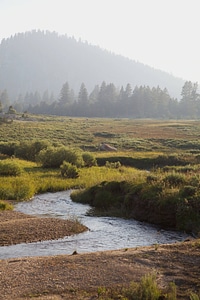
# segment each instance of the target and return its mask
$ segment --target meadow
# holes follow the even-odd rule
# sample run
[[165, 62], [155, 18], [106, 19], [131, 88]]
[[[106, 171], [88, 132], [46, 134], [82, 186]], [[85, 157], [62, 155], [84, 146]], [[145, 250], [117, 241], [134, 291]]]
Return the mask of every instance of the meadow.
[[[200, 121], [184, 120], [165, 120], [99, 119], [74, 118], [51, 116], [40, 116], [30, 115], [23, 117], [19, 116], [11, 122], [0, 124], [0, 200], [28, 200], [36, 194], [71, 189], [79, 191], [72, 195], [73, 201], [85, 201], [93, 206], [93, 213], [119, 215], [123, 217], [133, 217], [140, 220], [157, 224], [165, 227], [188, 231], [198, 235], [200, 231], [200, 192], [199, 185], [200, 163]], [[68, 165], [59, 168], [63, 161], [68, 161], [69, 151], [71, 156], [69, 161], [76, 170], [72, 170], [76, 176], [69, 176], [69, 172], [65, 172]], [[99, 151], [100, 143], [106, 143], [117, 148], [117, 151]], [[83, 161], [85, 157], [90, 159], [91, 164]]]
[[22, 142], [32, 140], [47, 140], [53, 143], [62, 143], [63, 145], [80, 147], [85, 150], [97, 151], [100, 143], [105, 142], [117, 147], [118, 151], [154, 151], [169, 152], [191, 150], [199, 150], [200, 144], [199, 138], [200, 134], [200, 121], [182, 120], [173, 120], [165, 121], [161, 120], [109, 119], [104, 119], [98, 118], [94, 119], [82, 118], [73, 118], [53, 116], [41, 116], [31, 115], [24, 118], [19, 116], [17, 120], [15, 120], [11, 123], [1, 123], [0, 128], [0, 142]]

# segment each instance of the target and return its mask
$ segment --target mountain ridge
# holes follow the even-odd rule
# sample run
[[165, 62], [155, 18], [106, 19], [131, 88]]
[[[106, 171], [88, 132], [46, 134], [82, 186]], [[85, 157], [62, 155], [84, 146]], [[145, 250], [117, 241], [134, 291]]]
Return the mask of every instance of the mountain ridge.
[[7, 89], [9, 96], [15, 101], [19, 94], [38, 91], [42, 93], [46, 90], [53, 93], [57, 97], [64, 83], [68, 81], [72, 89], [78, 91], [83, 81], [89, 92], [93, 89], [95, 85], [99, 85], [104, 81], [108, 83], [112, 82], [119, 88], [123, 85], [130, 83], [132, 87], [139, 86], [159, 86], [167, 89], [172, 97], [180, 97], [181, 90], [184, 83], [183, 79], [174, 76], [164, 71], [162, 71], [120, 55], [82, 41], [66, 35], [60, 35], [55, 32], [33, 30], [25, 33], [19, 33], [7, 39], [3, 39], [0, 44], [0, 90]]

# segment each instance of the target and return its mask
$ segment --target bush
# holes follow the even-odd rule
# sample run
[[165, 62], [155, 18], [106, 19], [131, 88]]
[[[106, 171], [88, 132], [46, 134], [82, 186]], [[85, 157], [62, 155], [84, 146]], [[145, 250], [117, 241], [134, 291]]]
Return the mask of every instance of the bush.
[[65, 161], [70, 163], [78, 167], [84, 166], [84, 162], [82, 156], [80, 152], [76, 150], [72, 150], [67, 148], [63, 146], [64, 147], [48, 147], [48, 148], [41, 151], [40, 152], [37, 158], [37, 161], [41, 163], [43, 167], [48, 168], [59, 168], [61, 164]]
[[157, 300], [162, 299], [171, 300], [175, 300], [177, 299], [176, 294], [176, 288], [175, 284], [171, 283], [169, 284], [168, 291], [167, 293], [163, 293], [163, 292], [159, 287], [156, 281], [156, 276], [153, 274], [148, 274], [141, 278], [140, 283], [132, 282], [128, 288], [124, 288], [122, 295], [126, 297], [121, 299], [134, 300]]
[[13, 156], [15, 153], [15, 149], [17, 145], [17, 143], [11, 143], [5, 142], [1, 142], [0, 145], [0, 153], [3, 154], [10, 156]]
[[0, 161], [0, 176], [16, 176], [21, 175], [22, 171], [23, 171], [22, 169], [14, 160], [6, 159], [7, 160]]
[[175, 173], [173, 173], [168, 175], [162, 180], [165, 182], [173, 186], [178, 186], [185, 183], [185, 179], [183, 175], [181, 174]]
[[68, 162], [64, 161], [62, 165], [60, 167], [61, 171], [61, 175], [64, 177], [71, 178], [75, 178], [79, 177], [79, 175], [77, 167]]
[[90, 153], [88, 152], [84, 152], [82, 155], [83, 160], [84, 162], [84, 166], [87, 167], [96, 166], [97, 164], [96, 158]]
[[193, 196], [194, 196], [197, 191], [197, 188], [193, 186], [185, 186], [180, 190], [180, 194], [182, 198], [187, 198]]
[[13, 205], [10, 204], [4, 201], [0, 201], [0, 211], [5, 210], [13, 210]]
[[20, 142], [20, 143], [17, 147], [16, 145], [15, 154], [16, 157], [31, 161], [36, 161], [36, 158], [40, 151], [47, 148], [49, 146], [49, 142], [45, 141], [34, 141], [30, 142]]
[[108, 168], [110, 168], [117, 169], [121, 167], [121, 163], [119, 161], [115, 162], [111, 162], [107, 161], [106, 162], [105, 166]]

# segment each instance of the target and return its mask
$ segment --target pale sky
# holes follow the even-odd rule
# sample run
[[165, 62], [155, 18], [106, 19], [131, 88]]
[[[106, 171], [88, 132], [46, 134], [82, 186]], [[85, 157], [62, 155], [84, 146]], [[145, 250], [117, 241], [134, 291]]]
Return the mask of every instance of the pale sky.
[[0, 39], [7, 38], [16, 33], [29, 31], [36, 29], [53, 31], [87, 41], [91, 44], [97, 45], [105, 49], [170, 73], [185, 80], [189, 80], [200, 83], [200, 19], [199, 8], [200, 0], [0, 0]]

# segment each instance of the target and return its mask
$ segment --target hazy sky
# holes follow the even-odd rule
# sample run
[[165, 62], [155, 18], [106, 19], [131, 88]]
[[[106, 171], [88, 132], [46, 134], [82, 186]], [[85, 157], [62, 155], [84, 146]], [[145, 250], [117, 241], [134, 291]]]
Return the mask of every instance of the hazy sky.
[[23, 32], [36, 29], [55, 31], [61, 34], [66, 34], [69, 36], [73, 36], [77, 39], [87, 40], [88, 42], [143, 63], [159, 69], [164, 70], [184, 79], [200, 83], [200, 31], [199, 0], [0, 0], [0, 39], [9, 37], [19, 32]]

